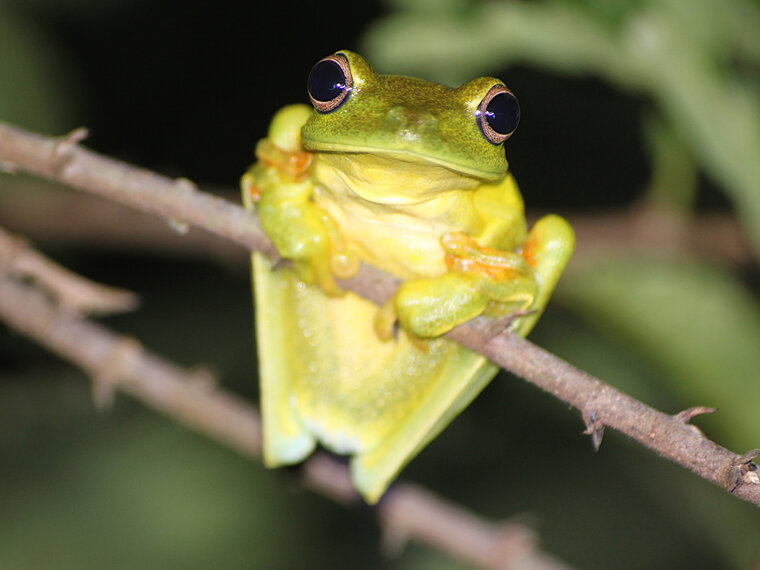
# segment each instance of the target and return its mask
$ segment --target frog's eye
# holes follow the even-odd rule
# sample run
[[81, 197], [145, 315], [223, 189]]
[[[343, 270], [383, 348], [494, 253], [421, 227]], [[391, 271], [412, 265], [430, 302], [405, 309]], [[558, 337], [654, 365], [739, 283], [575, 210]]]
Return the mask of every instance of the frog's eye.
[[307, 81], [307, 88], [310, 99], [316, 110], [321, 113], [327, 113], [336, 109], [345, 102], [352, 89], [353, 79], [347, 58], [341, 54], [334, 54], [321, 60], [312, 68]]
[[479, 105], [476, 113], [478, 124], [485, 138], [494, 145], [500, 144], [512, 135], [518, 125], [520, 112], [517, 98], [503, 85], [497, 84], [490, 89]]

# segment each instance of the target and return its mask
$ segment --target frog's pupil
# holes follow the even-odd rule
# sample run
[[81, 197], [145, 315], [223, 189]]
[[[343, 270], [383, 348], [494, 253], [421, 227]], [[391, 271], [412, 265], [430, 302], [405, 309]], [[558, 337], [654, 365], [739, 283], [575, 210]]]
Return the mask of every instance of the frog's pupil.
[[340, 96], [346, 88], [346, 79], [342, 69], [336, 62], [327, 60], [319, 63], [311, 70], [308, 79], [308, 91], [315, 100], [325, 102], [330, 101]]
[[497, 133], [504, 135], [509, 135], [515, 130], [519, 121], [519, 106], [516, 98], [509, 93], [503, 92], [494, 96], [489, 102], [484, 112], [485, 118], [491, 128]]

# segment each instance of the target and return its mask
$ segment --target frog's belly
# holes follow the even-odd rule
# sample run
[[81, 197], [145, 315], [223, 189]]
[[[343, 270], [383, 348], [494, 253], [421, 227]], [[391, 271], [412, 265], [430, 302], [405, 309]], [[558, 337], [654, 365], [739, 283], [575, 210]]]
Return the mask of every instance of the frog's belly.
[[398, 206], [371, 203], [360, 199], [348, 189], [344, 189], [343, 193], [330, 191], [320, 186], [314, 200], [324, 210], [336, 224], [350, 249], [363, 261], [403, 279], [441, 276], [447, 271], [444, 261], [444, 252], [440, 243], [441, 235], [454, 231], [476, 235], [482, 228], [482, 220], [474, 210], [471, 192], [464, 191], [443, 193], [435, 199], [412, 205]]
[[291, 339], [292, 344], [291, 405], [305, 428], [324, 444], [339, 453], [360, 453], [374, 449], [391, 435], [393, 430], [403, 425], [412, 412], [434, 391], [439, 380], [456, 369], [462, 359], [471, 359], [473, 354], [446, 340], [433, 340], [427, 353], [412, 345], [402, 330], [393, 341], [381, 342], [372, 327], [377, 306], [351, 293], [339, 298], [328, 298], [314, 287], [291, 287], [293, 314], [296, 320]]
[[326, 299], [321, 292], [307, 288], [297, 292], [298, 328], [301, 337], [295, 338], [300, 369], [292, 378], [296, 411], [307, 429], [328, 446], [341, 453], [360, 452], [371, 449], [386, 437], [389, 429], [398, 424], [418, 405], [431, 387], [431, 380], [439, 375], [447, 360], [456, 357], [457, 349], [446, 342], [438, 341], [428, 355], [413, 346], [402, 331], [394, 341], [381, 342], [373, 331], [373, 320], [378, 307], [350, 293], [341, 298]]

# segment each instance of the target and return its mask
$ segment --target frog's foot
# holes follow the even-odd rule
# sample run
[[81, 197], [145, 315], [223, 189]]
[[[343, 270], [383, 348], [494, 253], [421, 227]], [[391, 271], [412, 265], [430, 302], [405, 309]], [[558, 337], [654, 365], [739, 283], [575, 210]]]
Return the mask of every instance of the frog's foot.
[[351, 248], [347, 242], [343, 237], [335, 222], [330, 216], [325, 213], [323, 217], [323, 222], [328, 235], [330, 244], [329, 261], [329, 266], [332, 273], [339, 279], [347, 279], [354, 276], [359, 271], [360, 265], [360, 260], [358, 256]]
[[480, 277], [494, 281], [504, 281], [517, 279], [531, 272], [524, 258], [515, 253], [482, 246], [471, 236], [460, 232], [445, 233], [441, 238], [441, 244], [445, 252], [444, 260], [450, 271]]
[[393, 337], [393, 332], [396, 321], [401, 325], [412, 342], [422, 349], [427, 349], [425, 339], [432, 339], [446, 333], [454, 327], [482, 313], [491, 300], [481, 294], [470, 278], [452, 273], [448, 273], [438, 278], [414, 279], [404, 282], [393, 296], [376, 314], [375, 329], [379, 337], [387, 340]]
[[316, 284], [327, 294], [331, 296], [339, 296], [345, 292], [337, 283], [335, 279], [347, 279], [353, 276], [358, 272], [360, 265], [360, 260], [343, 237], [336, 224], [332, 218], [314, 205], [310, 205], [319, 216], [318, 225], [312, 235], [312, 241], [309, 245], [310, 253], [304, 261], [308, 266], [305, 271], [301, 271], [298, 275], [304, 275], [307, 282]]
[[489, 309], [490, 316], [502, 316], [506, 313], [529, 309], [534, 305], [537, 287], [533, 269], [525, 258], [517, 253], [481, 246], [469, 235], [457, 232], [453, 232], [444, 235], [440, 240], [445, 252], [445, 261], [451, 272], [466, 276], [475, 282], [481, 292], [494, 302]]
[[[536, 296], [536, 283], [533, 270], [520, 254], [481, 246], [471, 237], [462, 233], [448, 233], [443, 236], [441, 241], [445, 254], [445, 262], [450, 271], [439, 278], [417, 279], [404, 282], [393, 297], [378, 313], [375, 326], [380, 338], [390, 339], [396, 317], [407, 332], [421, 338], [435, 338], [457, 326], [485, 312], [490, 316], [502, 317], [510, 313], [531, 308]], [[518, 314], [514, 318], [524, 318]]]
[[337, 283], [336, 279], [347, 279], [356, 274], [360, 265], [359, 259], [347, 246], [340, 237], [337, 231], [331, 231], [332, 221], [328, 219], [323, 219], [322, 232], [314, 231], [300, 244], [300, 255], [285, 256], [293, 260], [293, 265], [300, 279], [306, 283], [316, 285], [326, 294], [332, 296], [340, 296], [346, 291]]
[[258, 160], [267, 165], [275, 168], [285, 176], [294, 181], [301, 181], [307, 176], [307, 172], [313, 157], [313, 153], [301, 149], [295, 150], [286, 150], [276, 145], [268, 139], [262, 139], [257, 144], [255, 151], [255, 155]]
[[[280, 256], [291, 261], [299, 279], [305, 283], [317, 285], [328, 295], [339, 295], [343, 292], [336, 281], [336, 277], [345, 279], [354, 275], [359, 269], [359, 259], [348, 241], [344, 238], [335, 221], [310, 199], [313, 189], [313, 182], [308, 179], [299, 182], [289, 181], [272, 167], [264, 167], [255, 172], [258, 176], [243, 177], [243, 192], [253, 187], [260, 188], [257, 208], [263, 229], [272, 240]], [[252, 203], [255, 199], [250, 194], [249, 198]]]
[[375, 315], [374, 324], [374, 329], [379, 339], [385, 342], [389, 341], [397, 336], [398, 320], [395, 305], [395, 296], [389, 299], [386, 303], [379, 308]]
[[567, 221], [556, 215], [549, 215], [540, 219], [532, 228], [522, 248], [521, 255], [533, 270], [538, 287], [537, 294], [532, 306], [535, 312], [517, 322], [514, 331], [523, 336], [527, 335], [539, 317], [550, 297], [560, 276], [569, 260], [575, 245], [575, 238], [573, 230]]

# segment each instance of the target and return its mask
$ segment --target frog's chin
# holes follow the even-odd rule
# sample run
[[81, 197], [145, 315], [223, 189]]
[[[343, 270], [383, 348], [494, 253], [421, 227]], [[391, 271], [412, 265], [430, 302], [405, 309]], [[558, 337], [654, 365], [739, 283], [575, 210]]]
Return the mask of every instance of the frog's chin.
[[381, 157], [399, 162], [398, 168], [409, 168], [405, 164], [432, 166], [441, 167], [459, 175], [470, 177], [483, 181], [494, 181], [504, 176], [507, 172], [495, 172], [476, 168], [434, 156], [421, 154], [406, 150], [393, 150], [371, 147], [367, 147], [310, 141], [305, 141], [307, 150], [313, 151], [351, 155], [353, 156], [366, 155]]
[[412, 159], [408, 153], [376, 153], [338, 152], [318, 152], [313, 162], [312, 172], [323, 188], [335, 194], [354, 195], [372, 203], [398, 206], [419, 204], [440, 198], [444, 193], [473, 190], [484, 182], [484, 178], [452, 169], [445, 165], [428, 160]]

